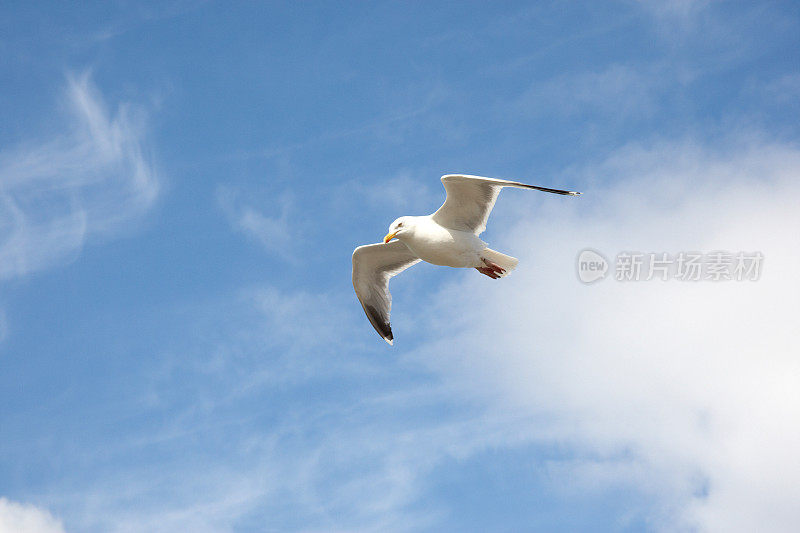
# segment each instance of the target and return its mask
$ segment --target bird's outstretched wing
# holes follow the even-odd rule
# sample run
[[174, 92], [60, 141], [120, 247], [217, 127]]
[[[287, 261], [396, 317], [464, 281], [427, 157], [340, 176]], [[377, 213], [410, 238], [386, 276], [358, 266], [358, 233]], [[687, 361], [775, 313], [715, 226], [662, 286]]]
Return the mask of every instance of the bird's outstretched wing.
[[456, 230], [473, 232], [477, 235], [485, 231], [488, 218], [500, 192], [503, 187], [512, 187], [532, 189], [556, 194], [578, 196], [578, 192], [553, 189], [525, 184], [517, 182], [467, 175], [446, 175], [441, 177], [446, 193], [446, 199], [443, 205], [432, 215], [432, 219], [441, 226]]
[[393, 241], [386, 244], [381, 243], [361, 246], [355, 249], [352, 258], [352, 281], [357, 296], [368, 318], [375, 329], [389, 344], [393, 344], [393, 336], [390, 325], [391, 295], [388, 289], [389, 279], [420, 261], [418, 257], [410, 251], [406, 245], [399, 241]]

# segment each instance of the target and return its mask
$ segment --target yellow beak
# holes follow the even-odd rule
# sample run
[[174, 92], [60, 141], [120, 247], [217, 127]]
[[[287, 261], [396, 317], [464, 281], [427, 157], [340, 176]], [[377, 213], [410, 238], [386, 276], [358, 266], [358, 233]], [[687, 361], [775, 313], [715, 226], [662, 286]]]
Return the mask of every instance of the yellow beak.
[[397, 232], [393, 232], [395, 233], [390, 233], [385, 236], [383, 242], [386, 243], [390, 242], [396, 236]]

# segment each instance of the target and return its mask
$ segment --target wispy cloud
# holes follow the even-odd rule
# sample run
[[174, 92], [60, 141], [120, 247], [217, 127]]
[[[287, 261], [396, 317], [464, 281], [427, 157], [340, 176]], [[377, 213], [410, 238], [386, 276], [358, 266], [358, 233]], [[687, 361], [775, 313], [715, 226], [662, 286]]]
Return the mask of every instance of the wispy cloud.
[[350, 208], [355, 201], [363, 209], [378, 210], [389, 213], [395, 213], [399, 216], [404, 213], [422, 213], [427, 209], [438, 209], [437, 201], [443, 201], [442, 190], [438, 190], [437, 176], [425, 170], [415, 172], [404, 170], [389, 176], [383, 176], [376, 182], [364, 180], [350, 180], [340, 185], [335, 192], [334, 198], [337, 202]]
[[296, 263], [297, 243], [300, 237], [302, 229], [300, 224], [290, 219], [293, 207], [292, 197], [287, 194], [272, 199], [267, 208], [271, 210], [269, 214], [257, 209], [241, 198], [241, 194], [231, 188], [220, 186], [217, 191], [218, 204], [235, 229], [242, 232], [278, 257], [291, 263]]
[[759, 87], [763, 95], [768, 102], [777, 104], [781, 106], [797, 106], [800, 102], [800, 73], [795, 72], [790, 74], [785, 74], [760, 86], [752, 86], [748, 88], [752, 92], [756, 92]]
[[639, 0], [638, 3], [646, 9], [650, 10], [656, 15], [660, 17], [679, 19], [683, 20], [696, 15], [710, 4], [711, 0]]
[[[394, 392], [393, 363], [374, 357], [384, 346], [371, 344], [365, 349], [351, 332], [365, 325], [359, 306], [347, 295], [300, 293], [267, 287], [249, 289], [233, 300], [208, 307], [209, 316], [189, 326], [199, 332], [197, 343], [181, 344], [182, 350], [158, 355], [160, 370], [154, 373], [147, 399], [136, 410], [152, 409], [166, 424], [109, 444], [103, 453], [144, 458], [107, 472], [92, 472], [87, 479], [69, 481], [70, 489], [50, 497], [55, 509], [64, 509], [66, 523], [87, 531], [230, 531], [238, 524], [258, 523], [254, 529], [310, 531], [361, 531], [410, 530], [432, 519], [425, 513], [404, 512], [417, 496], [422, 476], [436, 465], [435, 457], [457, 453], [461, 445], [442, 441], [488, 439], [489, 430], [473, 435], [464, 421], [410, 423], [417, 410], [426, 409], [437, 396], [426, 389]], [[204, 468], [197, 469], [196, 461], [207, 462], [205, 445], [224, 442]], [[182, 450], [178, 460], [168, 451], [177, 448]]]
[[554, 114], [567, 116], [600, 114], [617, 120], [646, 117], [654, 112], [658, 86], [658, 75], [652, 68], [645, 69], [625, 65], [615, 64], [596, 72], [583, 72], [576, 74], [566, 74], [544, 81], [534, 83], [510, 105], [526, 114], [534, 116]]
[[108, 236], [116, 233], [153, 205], [159, 193], [160, 183], [144, 141], [144, 115], [140, 109], [124, 104], [111, 113], [87, 74], [68, 77], [66, 96], [70, 114], [62, 132], [52, 134], [48, 140], [38, 142], [28, 141], [0, 153], [0, 274], [0, 279], [21, 276], [73, 258], [77, 255], [89, 236]]
[[63, 533], [64, 529], [60, 521], [53, 517], [48, 511], [32, 505], [19, 503], [0, 497], [0, 533]]

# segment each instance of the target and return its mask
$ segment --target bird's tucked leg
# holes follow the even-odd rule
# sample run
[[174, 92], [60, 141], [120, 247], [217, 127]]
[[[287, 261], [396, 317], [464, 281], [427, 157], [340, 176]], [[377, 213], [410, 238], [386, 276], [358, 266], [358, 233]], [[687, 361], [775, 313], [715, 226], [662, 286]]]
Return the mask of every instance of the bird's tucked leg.
[[501, 267], [497, 264], [485, 258], [481, 258], [482, 262], [490, 269], [496, 273], [501, 275], [505, 273], [507, 271]]
[[479, 272], [483, 274], [488, 276], [493, 279], [499, 279], [500, 276], [493, 270], [487, 267], [475, 267]]
[[498, 279], [505, 273], [504, 269], [495, 263], [483, 258], [480, 259], [484, 263], [485, 267], [476, 267], [476, 269], [483, 274], [488, 276], [494, 279]]

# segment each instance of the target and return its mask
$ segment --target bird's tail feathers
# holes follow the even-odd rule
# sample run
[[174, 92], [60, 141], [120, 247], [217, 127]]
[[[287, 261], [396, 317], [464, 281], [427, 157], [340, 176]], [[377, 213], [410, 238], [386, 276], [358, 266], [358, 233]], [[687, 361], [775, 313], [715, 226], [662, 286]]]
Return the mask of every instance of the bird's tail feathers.
[[496, 251], [489, 248], [485, 248], [482, 253], [482, 257], [498, 265], [505, 271], [500, 277], [508, 276], [512, 270], [519, 264], [519, 260], [515, 258]]

